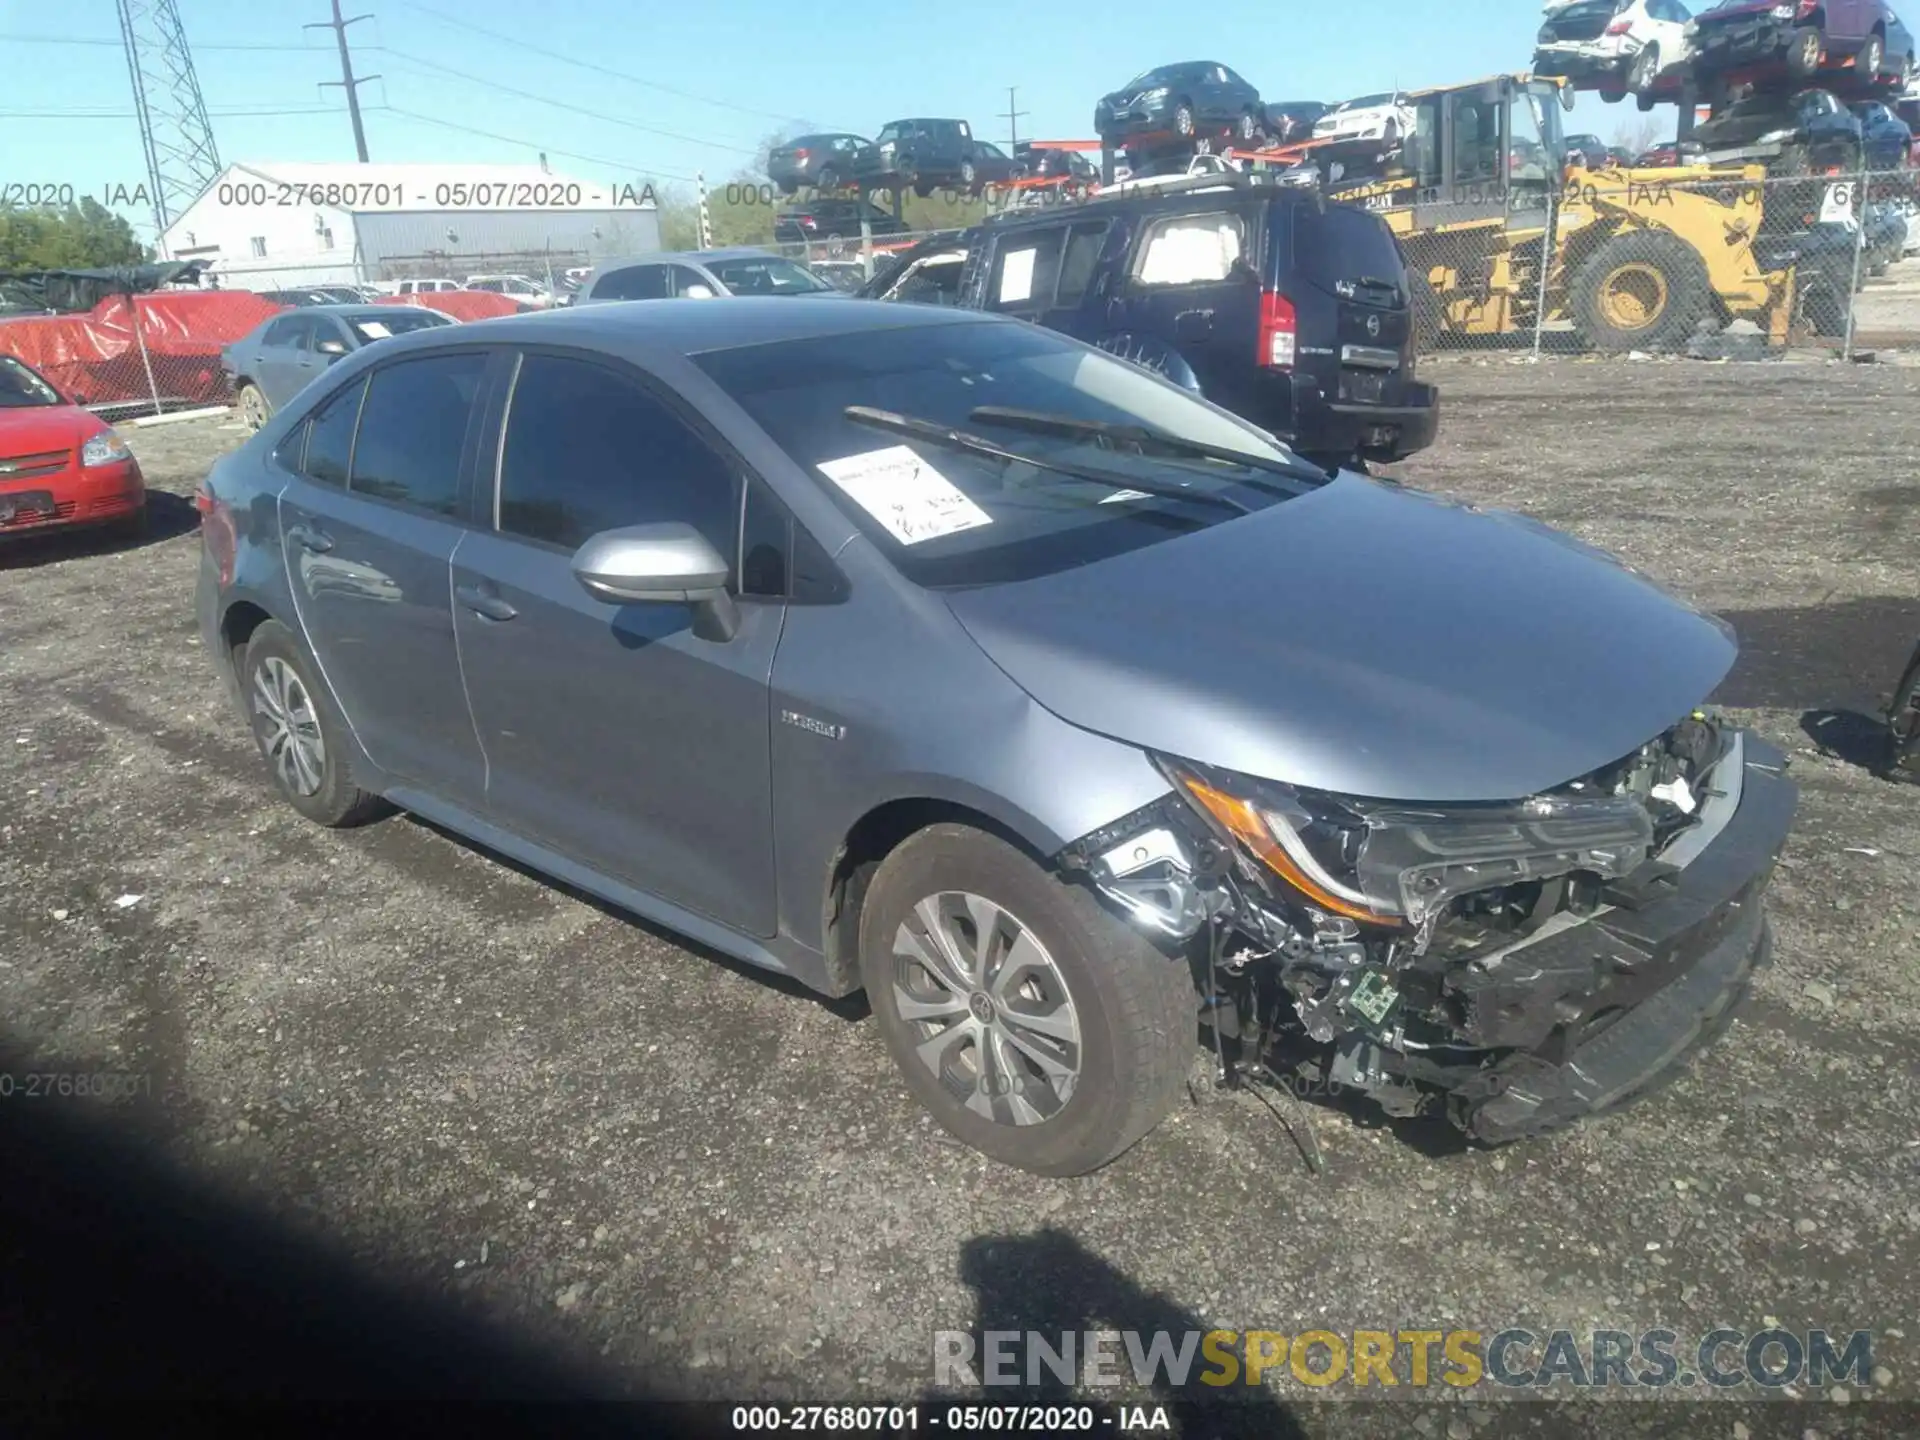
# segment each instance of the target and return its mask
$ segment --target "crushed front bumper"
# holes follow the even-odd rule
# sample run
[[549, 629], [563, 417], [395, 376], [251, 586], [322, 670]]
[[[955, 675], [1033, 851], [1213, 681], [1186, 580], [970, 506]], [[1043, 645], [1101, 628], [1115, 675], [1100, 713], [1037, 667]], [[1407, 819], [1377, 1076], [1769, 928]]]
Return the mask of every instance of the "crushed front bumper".
[[1764, 14], [1747, 19], [1701, 25], [1694, 39], [1694, 64], [1705, 69], [1723, 69], [1769, 61], [1783, 56], [1792, 41], [1795, 27], [1791, 23]]
[[1531, 71], [1536, 75], [1574, 80], [1625, 77], [1639, 48], [1636, 42], [1631, 49], [1603, 51], [1593, 42], [1563, 42], [1542, 45], [1536, 51]]
[[1465, 1017], [1461, 1039], [1469, 1045], [1509, 1056], [1480, 1072], [1455, 1094], [1455, 1120], [1475, 1138], [1494, 1143], [1538, 1132], [1581, 1114], [1597, 1112], [1645, 1087], [1687, 1053], [1743, 989], [1747, 975], [1767, 960], [1771, 944], [1762, 901], [1797, 808], [1797, 785], [1784, 777], [1785, 757], [1751, 734], [1741, 734], [1736, 766], [1719, 770], [1699, 826], [1683, 834], [1659, 857], [1677, 872], [1633, 905], [1610, 905], [1587, 917], [1558, 916], [1533, 937], [1457, 968], [1446, 981]]

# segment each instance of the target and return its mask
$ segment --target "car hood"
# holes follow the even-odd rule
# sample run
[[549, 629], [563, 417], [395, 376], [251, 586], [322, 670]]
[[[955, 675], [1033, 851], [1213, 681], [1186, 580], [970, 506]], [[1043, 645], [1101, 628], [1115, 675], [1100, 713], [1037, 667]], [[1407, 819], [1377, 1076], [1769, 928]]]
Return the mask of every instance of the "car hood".
[[1433, 802], [1518, 799], [1567, 782], [1624, 757], [1702, 703], [1729, 671], [1738, 650], [1729, 630], [1602, 553], [1518, 515], [1483, 511], [1344, 474], [1326, 487], [1249, 516], [1058, 575], [947, 595], [952, 612], [986, 653], [1039, 703], [1072, 724], [1152, 750], [1289, 784], [1364, 797]]
[[1738, 3], [1724, 4], [1696, 14], [1693, 18], [1696, 23], [1704, 26], [1732, 20], [1742, 20], [1769, 13], [1774, 7], [1775, 0], [1738, 0]]
[[92, 436], [108, 427], [96, 417], [78, 406], [0, 407], [0, 458], [76, 449]]

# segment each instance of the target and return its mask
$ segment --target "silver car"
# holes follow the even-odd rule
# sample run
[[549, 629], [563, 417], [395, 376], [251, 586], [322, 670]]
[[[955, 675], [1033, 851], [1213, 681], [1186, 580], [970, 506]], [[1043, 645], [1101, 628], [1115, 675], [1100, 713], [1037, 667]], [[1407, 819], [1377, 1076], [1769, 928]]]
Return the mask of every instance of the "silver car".
[[997, 1160], [1049, 1175], [1088, 1172], [1132, 1146], [1174, 1105], [1203, 1037], [1219, 1066], [1254, 1079], [1304, 1066], [1400, 1115], [1432, 1110], [1484, 1143], [1530, 1136], [1625, 1103], [1723, 1030], [1770, 945], [1761, 899], [1797, 804], [1780, 752], [1700, 706], [1734, 662], [1731, 632], [1605, 556], [1535, 523], [1308, 466], [1261, 431], [1143, 369], [1052, 331], [967, 309], [744, 299], [730, 305], [601, 305], [400, 337], [346, 358], [214, 468], [203, 487], [199, 626], [284, 800], [320, 825], [351, 826], [397, 806], [718, 950], [838, 997], [863, 989], [905, 1085], [946, 1128]]
[[365, 346], [397, 335], [455, 324], [450, 317], [428, 309], [402, 305], [366, 304], [305, 305], [269, 318], [243, 338], [228, 345], [222, 352], [222, 365], [231, 380], [244, 420], [256, 430], [307, 384], [340, 359]]
[[572, 303], [576, 305], [625, 300], [681, 298], [699, 299], [744, 296], [781, 296], [838, 297], [845, 293], [803, 264], [758, 248], [735, 247], [700, 251], [664, 252], [631, 260], [608, 262], [598, 267], [581, 286]]

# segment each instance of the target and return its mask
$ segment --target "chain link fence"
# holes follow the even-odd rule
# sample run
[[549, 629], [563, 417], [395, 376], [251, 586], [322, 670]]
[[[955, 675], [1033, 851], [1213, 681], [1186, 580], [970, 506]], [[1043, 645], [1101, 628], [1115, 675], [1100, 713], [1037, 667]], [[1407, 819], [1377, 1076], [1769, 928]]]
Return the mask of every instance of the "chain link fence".
[[[1907, 170], [1815, 175], [1712, 174], [1692, 170], [1574, 173], [1564, 186], [1433, 204], [1429, 194], [1386, 187], [1349, 199], [1378, 212], [1395, 234], [1411, 275], [1416, 349], [1423, 355], [1469, 352], [1686, 356], [1701, 359], [1764, 359], [1807, 347], [1850, 356], [1861, 348], [1920, 347], [1920, 172]], [[290, 306], [328, 300], [428, 306], [460, 321], [565, 301], [593, 265], [659, 250], [657, 220], [625, 212], [553, 222], [542, 216], [505, 226], [496, 218], [395, 217], [393, 230], [338, 256], [221, 264], [201, 288], [110, 299], [85, 316], [30, 316], [0, 323], [0, 349], [33, 363], [69, 393], [109, 415], [165, 414], [233, 403], [233, 388], [221, 352]], [[875, 218], [825, 234], [781, 233], [763, 248], [808, 265], [837, 288], [926, 303], [955, 303], [964, 255], [960, 229], [1034, 197], [1012, 193], [957, 213], [953, 228], [905, 230]], [[904, 255], [932, 238], [952, 242], [928, 248], [909, 269]], [[1050, 207], [1071, 211], [1072, 197], [1046, 196]]]
[[1690, 356], [1703, 359], [1762, 358], [1799, 347], [1827, 347], [1849, 355], [1858, 343], [1920, 345], [1920, 265], [1901, 265], [1920, 248], [1920, 200], [1913, 171], [1785, 176], [1639, 172], [1577, 172], [1562, 190], [1523, 210], [1510, 202], [1375, 205], [1396, 232], [1412, 278], [1417, 345], [1424, 354], [1477, 350]]

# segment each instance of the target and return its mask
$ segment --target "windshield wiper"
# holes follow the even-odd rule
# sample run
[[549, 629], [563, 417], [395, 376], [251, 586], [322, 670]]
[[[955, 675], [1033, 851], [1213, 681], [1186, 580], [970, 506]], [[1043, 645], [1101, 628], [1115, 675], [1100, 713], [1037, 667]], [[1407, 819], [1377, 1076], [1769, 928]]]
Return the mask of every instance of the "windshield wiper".
[[[1271, 460], [1222, 446], [1186, 439], [1143, 425], [1124, 424], [1001, 406], [980, 406], [971, 411], [968, 419], [1041, 433], [1069, 436], [1093, 436], [1139, 447], [1143, 452], [1151, 447], [1171, 455], [1211, 459], [1308, 483], [1325, 483], [1329, 477], [1300, 463]], [[1280, 487], [1268, 485], [1275, 493], [1292, 493]]]
[[915, 438], [945, 449], [1016, 463], [1093, 482], [1108, 489], [1229, 509], [1238, 514], [1251, 514], [1253, 508], [1225, 494], [1135, 478], [1092, 467], [1033, 457], [1001, 446], [989, 440], [942, 423], [875, 408], [849, 405], [842, 412], [849, 421]]

